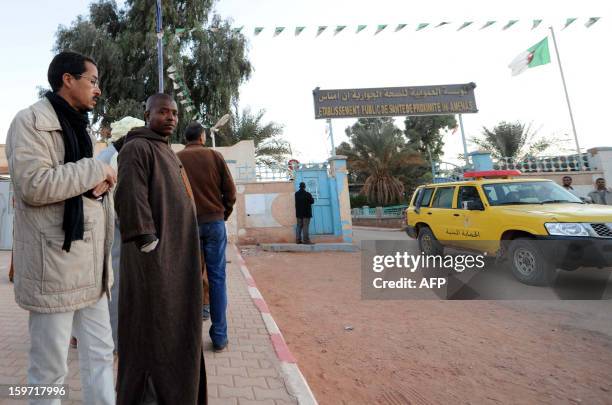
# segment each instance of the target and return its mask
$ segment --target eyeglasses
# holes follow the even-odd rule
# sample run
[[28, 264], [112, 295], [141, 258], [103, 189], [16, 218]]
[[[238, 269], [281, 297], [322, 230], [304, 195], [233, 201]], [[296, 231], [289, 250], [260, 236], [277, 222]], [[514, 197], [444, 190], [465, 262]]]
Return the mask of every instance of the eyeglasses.
[[78, 79], [83, 78], [87, 79], [91, 83], [93, 87], [95, 87], [99, 88], [99, 79], [97, 78], [93, 78], [80, 74], [75, 74], [74, 76]]

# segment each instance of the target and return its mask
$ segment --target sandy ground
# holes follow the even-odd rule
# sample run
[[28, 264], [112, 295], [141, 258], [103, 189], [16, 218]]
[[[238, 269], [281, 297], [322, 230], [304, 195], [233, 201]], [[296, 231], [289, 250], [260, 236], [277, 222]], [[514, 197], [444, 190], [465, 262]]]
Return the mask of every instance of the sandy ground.
[[242, 253], [253, 276], [313, 392], [321, 404], [612, 404], [612, 303], [600, 301], [562, 302], [456, 301], [384, 301], [362, 300], [360, 294], [360, 253], [271, 253], [251, 248], [242, 248]]

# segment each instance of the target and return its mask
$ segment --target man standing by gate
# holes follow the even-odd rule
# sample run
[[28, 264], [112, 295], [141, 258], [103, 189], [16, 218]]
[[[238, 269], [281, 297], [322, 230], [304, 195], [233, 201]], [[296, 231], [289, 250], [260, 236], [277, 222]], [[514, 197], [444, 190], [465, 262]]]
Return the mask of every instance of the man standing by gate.
[[304, 182], [300, 182], [299, 189], [295, 194], [295, 204], [297, 224], [296, 233], [296, 244], [312, 244], [309, 235], [309, 228], [310, 220], [312, 217], [312, 204], [314, 204], [314, 200], [311, 194], [306, 191], [306, 186]]

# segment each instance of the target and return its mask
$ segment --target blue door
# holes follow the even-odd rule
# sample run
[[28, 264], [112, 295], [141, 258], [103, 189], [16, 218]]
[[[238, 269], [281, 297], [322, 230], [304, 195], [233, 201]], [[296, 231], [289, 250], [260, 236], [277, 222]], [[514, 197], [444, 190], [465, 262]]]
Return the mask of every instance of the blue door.
[[326, 166], [320, 169], [304, 169], [298, 170], [296, 174], [295, 185], [297, 191], [300, 182], [306, 183], [306, 190], [311, 193], [315, 201], [312, 210], [313, 216], [309, 228], [309, 232], [313, 235], [333, 234], [333, 222], [329, 179], [327, 173]]

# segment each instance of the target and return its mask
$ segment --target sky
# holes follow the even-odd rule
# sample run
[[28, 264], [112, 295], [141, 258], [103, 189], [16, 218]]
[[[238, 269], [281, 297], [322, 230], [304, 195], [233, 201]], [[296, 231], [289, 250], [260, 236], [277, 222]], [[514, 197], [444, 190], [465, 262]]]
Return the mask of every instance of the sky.
[[[331, 145], [324, 120], [315, 120], [312, 91], [316, 86], [325, 89], [436, 85], [474, 82], [478, 113], [463, 115], [467, 139], [480, 134], [483, 126], [490, 127], [501, 121], [519, 121], [531, 124], [541, 137], [568, 140], [555, 144], [554, 152], [573, 152], [575, 144], [555, 53], [550, 39], [552, 63], [529, 70], [513, 78], [508, 65], [516, 56], [548, 35], [550, 24], [555, 28], [581, 149], [612, 145], [606, 118], [612, 92], [612, 54], [608, 51], [612, 34], [612, 6], [608, 0], [557, 1], [539, 0], [524, 1], [441, 0], [426, 2], [382, 0], [219, 0], [215, 6], [216, 12], [241, 27], [248, 40], [248, 56], [254, 68], [253, 75], [240, 89], [240, 106], [267, 110], [263, 120], [276, 122], [284, 126], [284, 137], [291, 143], [294, 157], [303, 162], [320, 162], [330, 157]], [[7, 1], [0, 16], [1, 54], [0, 65], [0, 139], [3, 143], [13, 115], [36, 100], [36, 86], [46, 85], [46, 71], [51, 58], [55, 32], [60, 24], [69, 25], [79, 14], [87, 14], [89, 1], [65, 0], [51, 4], [42, 0]], [[458, 132], [445, 135], [444, 161], [454, 162], [463, 150], [461, 136]], [[345, 128], [353, 124], [355, 119], [337, 119], [332, 122], [335, 145], [346, 140]], [[428, 22], [434, 25], [442, 21], [454, 22], [444, 27], [415, 30], [419, 23]], [[583, 24], [594, 15], [603, 18], [588, 30]], [[502, 32], [501, 27], [512, 18], [520, 21], [511, 28]], [[565, 30], [561, 30], [567, 17], [579, 18]], [[539, 27], [531, 31], [531, 21], [537, 18], [545, 20]], [[329, 25], [328, 30], [316, 38], [316, 26]], [[461, 31], [456, 30], [463, 21], [474, 21], [473, 25]], [[334, 37], [333, 28], [338, 25], [348, 25], [345, 30]], [[499, 21], [484, 31], [479, 29], [489, 19]], [[275, 26], [287, 27], [282, 34], [272, 37]], [[307, 26], [298, 38], [293, 34], [296, 26]], [[389, 24], [387, 29], [374, 36], [378, 24]], [[252, 33], [255, 26], [266, 27], [257, 37]], [[358, 23], [369, 26], [359, 34], [355, 33]], [[394, 32], [396, 24], [409, 24], [402, 31]], [[397, 125], [403, 129], [403, 118], [396, 118]], [[468, 141], [468, 151], [476, 149]]]

